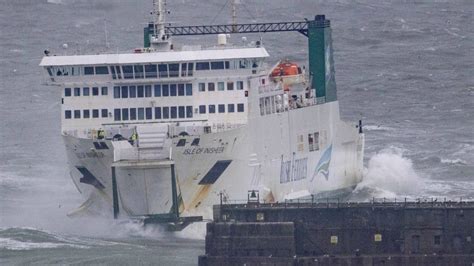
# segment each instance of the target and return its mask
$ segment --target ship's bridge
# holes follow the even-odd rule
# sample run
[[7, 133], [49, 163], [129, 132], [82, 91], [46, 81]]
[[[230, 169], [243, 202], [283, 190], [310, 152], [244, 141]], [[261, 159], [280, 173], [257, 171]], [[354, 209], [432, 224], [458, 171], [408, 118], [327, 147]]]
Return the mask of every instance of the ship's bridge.
[[189, 134], [198, 134], [228, 130], [247, 123], [248, 100], [247, 95], [250, 88], [250, 78], [267, 74], [263, 61], [269, 56], [264, 47], [246, 47], [242, 48], [216, 47], [208, 50], [199, 49], [175, 51], [153, 52], [142, 50], [135, 53], [121, 54], [82, 55], [62, 56], [45, 56], [40, 64], [47, 71], [47, 84], [60, 86], [62, 90], [62, 130], [64, 134], [88, 138], [93, 138], [99, 130], [109, 127], [123, 127], [130, 128], [142, 124], [165, 123], [179, 126], [176, 132], [185, 132]]

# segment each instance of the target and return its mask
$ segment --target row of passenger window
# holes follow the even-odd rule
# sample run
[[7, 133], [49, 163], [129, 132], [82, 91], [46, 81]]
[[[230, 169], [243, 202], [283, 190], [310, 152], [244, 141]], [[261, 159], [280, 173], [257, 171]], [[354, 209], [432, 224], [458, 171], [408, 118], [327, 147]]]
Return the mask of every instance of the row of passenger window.
[[[192, 96], [192, 83], [186, 84], [157, 84], [153, 86], [153, 93], [154, 97], [182, 96]], [[135, 98], [152, 97], [152, 85], [142, 85], [136, 86], [114, 86], [114, 98]]]
[[[114, 121], [142, 120], [161, 119], [189, 118], [193, 117], [193, 106], [171, 106], [169, 107], [155, 107], [153, 113], [153, 108], [150, 107], [146, 108], [121, 108], [114, 109]], [[109, 117], [108, 109], [94, 109], [90, 110], [86, 109], [87, 110], [65, 110], [65, 119], [95, 118], [99, 118], [99, 113], [102, 118]], [[226, 113], [226, 104], [221, 104], [215, 105], [200, 105], [197, 111], [201, 114], [211, 113], [212, 114], [217, 112], [222, 113]], [[227, 112], [232, 113], [236, 112], [235, 108], [235, 104], [227, 104]], [[237, 112], [244, 112], [244, 104], [242, 103], [237, 104]]]
[[[180, 83], [181, 84], [157, 84], [152, 87], [152, 85], [148, 85], [114, 86], [114, 98], [135, 98], [152, 97], [152, 92], [155, 97], [182, 96], [192, 96], [193, 91], [193, 87], [191, 83], [184, 84]], [[108, 95], [108, 87], [77, 87], [73, 88], [64, 88], [64, 97], [79, 96], [91, 96]], [[200, 92], [209, 91], [216, 91], [234, 90], [234, 82], [230, 81], [228, 82], [217, 82], [199, 83], [198, 86]], [[244, 90], [244, 85], [243, 81], [235, 81], [235, 88], [238, 90]]]
[[164, 119], [189, 118], [193, 117], [193, 106], [171, 106], [169, 107], [155, 107], [153, 113], [153, 108], [150, 107], [146, 108], [130, 108], [114, 109], [114, 121], [128, 121], [141, 120]]
[[[114, 121], [124, 121], [162, 119], [192, 118], [193, 118], [193, 106], [166, 106], [164, 107], [155, 107], [154, 109], [150, 107], [146, 108], [130, 108], [114, 109]], [[217, 105], [218, 113], [226, 113], [226, 105], [224, 104]], [[235, 112], [235, 104], [227, 104], [227, 112], [231, 113]], [[216, 105], [208, 105], [208, 113], [216, 113]], [[204, 114], [206, 113], [206, 105], [199, 105], [199, 113]], [[237, 104], [237, 112], [244, 112], [244, 104]]]
[[[208, 91], [215, 91], [216, 89], [216, 83], [212, 82], [208, 82], [210, 83], [200, 83], [198, 84], [198, 88], [200, 92]], [[220, 91], [228, 90], [234, 90], [234, 82], [230, 81], [228, 82], [217, 82], [217, 90]], [[235, 81], [236, 87], [237, 90], [242, 90], [244, 89], [244, 85], [243, 81]]]
[[[216, 113], [216, 105], [212, 105], [214, 104], [206, 106], [207, 105], [200, 105], [199, 108], [199, 113], [202, 114], [206, 114], [206, 112], [211, 113], [209, 114]], [[224, 104], [218, 104], [217, 107], [217, 112], [220, 113], [225, 113], [226, 111], [226, 105]], [[235, 111], [235, 104], [227, 104], [227, 112], [230, 113], [234, 113]], [[237, 103], [237, 112], [244, 112], [244, 105], [243, 103], [239, 103], [238, 105]]]
[[109, 116], [108, 111], [108, 109], [92, 109], [92, 113], [91, 110], [65, 110], [65, 119], [69, 119], [74, 118], [74, 119], [87, 118], [99, 118], [99, 113], [101, 118], [106, 118]]
[[64, 95], [65, 97], [69, 97], [73, 95], [74, 93], [74, 96], [81, 96], [81, 90], [83, 96], [90, 96], [91, 94], [94, 96], [99, 96], [99, 91], [103, 96], [108, 95], [108, 87], [91, 87], [93, 88], [88, 87], [78, 88], [80, 87], [76, 87], [74, 88], [65, 88], [64, 91]]

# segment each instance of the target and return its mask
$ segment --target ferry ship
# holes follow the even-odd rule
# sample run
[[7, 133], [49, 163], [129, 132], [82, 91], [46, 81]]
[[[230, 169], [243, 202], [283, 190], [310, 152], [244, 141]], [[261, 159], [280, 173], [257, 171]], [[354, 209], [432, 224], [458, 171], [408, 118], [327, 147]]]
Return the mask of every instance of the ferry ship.
[[[72, 180], [86, 201], [79, 209], [113, 215], [117, 217], [180, 217], [184, 215], [209, 215], [211, 206], [221, 200], [228, 201], [246, 199], [248, 191], [258, 192], [259, 200], [267, 202], [280, 202], [291, 199], [332, 195], [351, 191], [362, 178], [364, 141], [361, 123], [341, 122], [336, 90], [330, 22], [324, 15], [318, 15], [312, 21], [172, 27], [165, 23], [165, 2], [156, 0], [153, 3], [153, 21], [144, 30], [144, 47], [127, 53], [110, 53], [94, 55], [55, 55], [47, 50], [40, 64], [45, 69], [46, 83], [62, 89], [61, 130]], [[278, 31], [294, 31], [308, 36], [309, 59], [307, 68], [285, 59], [273, 64], [261, 40], [238, 46], [228, 43], [228, 34]], [[208, 47], [186, 46], [176, 47], [171, 41], [178, 36], [216, 34], [218, 43]]]

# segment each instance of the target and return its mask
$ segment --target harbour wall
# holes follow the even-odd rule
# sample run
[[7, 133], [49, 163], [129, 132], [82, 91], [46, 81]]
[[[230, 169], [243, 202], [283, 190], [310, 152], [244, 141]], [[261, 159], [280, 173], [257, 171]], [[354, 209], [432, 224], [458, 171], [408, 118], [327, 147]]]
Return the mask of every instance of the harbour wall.
[[439, 202], [433, 201], [403, 202], [339, 203], [296, 203], [262, 204], [257, 202], [244, 204], [223, 204], [214, 206], [214, 221], [207, 224], [206, 247], [206, 254], [199, 257], [199, 265], [362, 265], [474, 265], [474, 202]]

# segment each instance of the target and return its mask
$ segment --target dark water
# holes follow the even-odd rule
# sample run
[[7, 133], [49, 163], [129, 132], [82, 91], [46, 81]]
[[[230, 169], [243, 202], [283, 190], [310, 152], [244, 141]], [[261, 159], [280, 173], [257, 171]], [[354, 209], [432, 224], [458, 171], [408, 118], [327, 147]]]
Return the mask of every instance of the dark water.
[[[342, 116], [347, 120], [363, 119], [366, 133], [366, 172], [364, 182], [354, 191], [353, 200], [367, 200], [373, 197], [422, 197], [474, 198], [474, 52], [473, 1], [461, 1], [326, 1], [240, 0], [238, 13], [240, 22], [291, 21], [324, 13], [332, 20], [337, 83]], [[204, 252], [204, 225], [196, 225], [180, 234], [163, 233], [159, 228], [144, 229], [132, 223], [112, 223], [106, 220], [72, 219], [65, 217], [69, 211], [80, 205], [81, 199], [67, 176], [64, 147], [60, 138], [59, 109], [60, 92], [58, 88], [42, 86], [42, 72], [38, 65], [45, 47], [56, 53], [96, 53], [105, 51], [105, 24], [111, 51], [128, 51], [141, 45], [143, 28], [152, 1], [74, 0], [0, 0], [0, 264], [127, 264], [192, 265], [197, 263], [197, 255]], [[177, 24], [195, 24], [226, 23], [230, 21], [230, 7], [226, 7], [219, 13], [225, 1], [170, 0], [168, 6], [172, 11], [168, 21]], [[272, 61], [287, 57], [305, 64], [306, 52], [306, 39], [295, 33], [262, 34], [264, 43], [272, 56]], [[175, 43], [203, 43], [201, 38], [176, 38]], [[231, 42], [241, 43], [241, 36], [232, 36]], [[247, 35], [248, 39], [257, 40], [260, 35]], [[216, 37], [203, 39], [215, 43]], [[64, 43], [68, 44], [68, 50], [61, 48]]]

